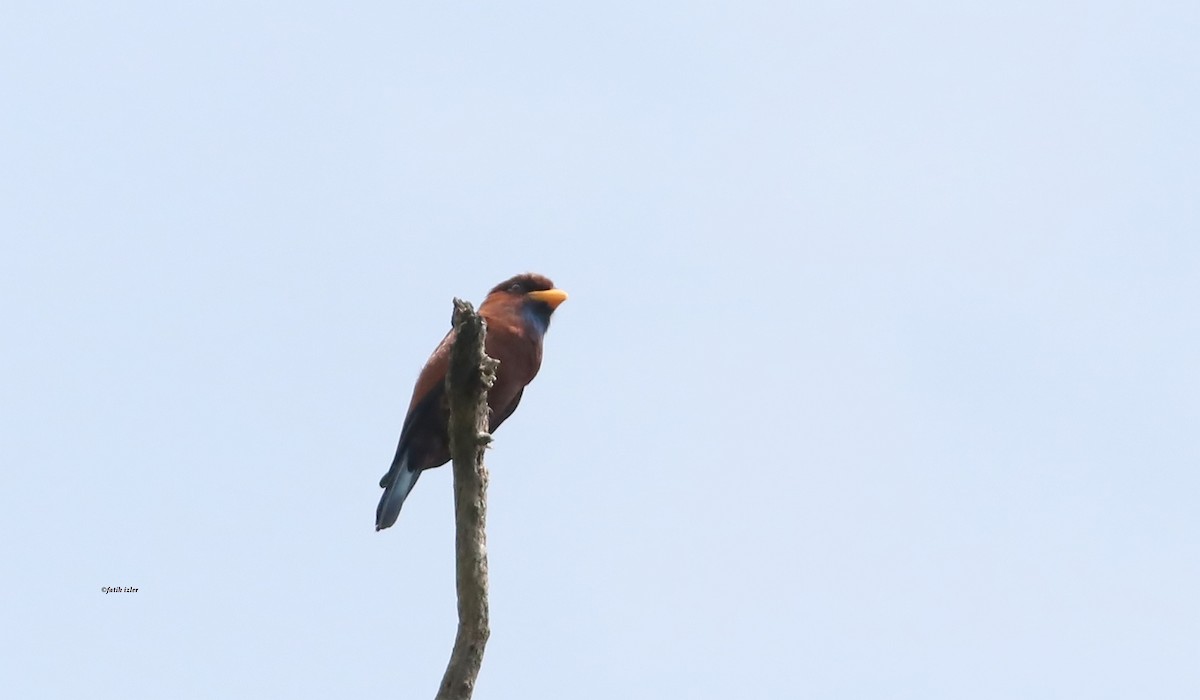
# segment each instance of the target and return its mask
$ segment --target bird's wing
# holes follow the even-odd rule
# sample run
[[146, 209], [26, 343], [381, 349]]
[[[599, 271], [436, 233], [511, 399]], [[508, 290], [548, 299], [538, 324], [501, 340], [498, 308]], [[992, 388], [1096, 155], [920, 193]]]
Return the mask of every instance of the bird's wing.
[[[442, 412], [445, 389], [445, 382], [438, 382], [430, 387], [425, 396], [411, 408], [404, 421], [393, 461], [388, 471], [381, 479], [380, 484], [381, 488], [388, 488], [395, 477], [395, 473], [403, 462], [414, 434], [434, 428], [438, 425], [438, 414]], [[416, 470], [423, 468], [415, 465]]]
[[452, 328], [435, 349], [422, 369], [415, 384], [408, 414], [405, 421], [406, 426], [419, 403], [421, 403], [427, 395], [437, 388], [444, 387], [445, 380], [449, 362], [449, 355], [456, 333]]
[[[388, 471], [381, 480], [380, 487], [387, 488], [394, 479], [396, 470], [401, 463], [415, 435], [431, 432], [437, 433], [437, 414], [442, 410], [445, 391], [445, 379], [450, 349], [455, 333], [452, 328], [431, 355], [418, 377], [408, 411], [403, 422], [395, 456]], [[425, 467], [415, 465], [409, 465], [418, 470]]]

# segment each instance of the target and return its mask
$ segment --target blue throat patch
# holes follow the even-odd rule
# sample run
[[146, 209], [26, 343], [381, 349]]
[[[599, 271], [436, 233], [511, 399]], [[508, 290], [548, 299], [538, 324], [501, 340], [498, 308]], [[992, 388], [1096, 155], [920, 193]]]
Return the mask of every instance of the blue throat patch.
[[522, 314], [526, 322], [527, 329], [533, 334], [538, 341], [541, 340], [548, 328], [552, 311], [546, 304], [538, 302], [528, 302], [523, 305]]

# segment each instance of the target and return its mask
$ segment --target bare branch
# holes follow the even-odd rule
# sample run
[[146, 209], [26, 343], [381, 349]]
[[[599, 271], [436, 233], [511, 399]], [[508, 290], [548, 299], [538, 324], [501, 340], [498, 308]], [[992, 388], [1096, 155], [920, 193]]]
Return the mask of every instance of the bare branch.
[[487, 392], [494, 381], [497, 361], [487, 356], [484, 351], [485, 323], [469, 303], [455, 298], [454, 323], [456, 338], [451, 350], [447, 378], [447, 394], [450, 412], [449, 432], [453, 469], [456, 529], [456, 580], [459, 622], [454, 646], [436, 700], [469, 700], [472, 695], [489, 635], [487, 590], [488, 572], [486, 549], [486, 493], [488, 474], [483, 462], [484, 450], [489, 442]]

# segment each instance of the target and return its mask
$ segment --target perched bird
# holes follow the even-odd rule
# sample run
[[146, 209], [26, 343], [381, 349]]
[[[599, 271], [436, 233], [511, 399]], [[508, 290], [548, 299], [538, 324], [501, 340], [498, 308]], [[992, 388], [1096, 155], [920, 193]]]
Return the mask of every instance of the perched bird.
[[[513, 413], [521, 399], [524, 388], [536, 375], [541, 365], [543, 338], [555, 308], [568, 298], [545, 276], [526, 272], [494, 286], [478, 310], [486, 322], [485, 352], [499, 361], [495, 381], [487, 396], [490, 413], [489, 430], [493, 431]], [[423, 470], [442, 466], [450, 460], [448, 431], [449, 413], [445, 395], [445, 385], [450, 349], [456, 333], [452, 329], [434, 351], [419, 375], [402, 428], [393, 464], [380, 482], [384, 492], [377, 508], [376, 530], [386, 529], [395, 523], [403, 503]]]

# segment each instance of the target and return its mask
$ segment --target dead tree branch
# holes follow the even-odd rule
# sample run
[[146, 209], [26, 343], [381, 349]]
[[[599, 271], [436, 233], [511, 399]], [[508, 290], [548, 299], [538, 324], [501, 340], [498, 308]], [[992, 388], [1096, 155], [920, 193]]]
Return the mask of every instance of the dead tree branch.
[[488, 568], [486, 550], [486, 492], [488, 476], [483, 460], [484, 450], [490, 441], [487, 400], [487, 393], [494, 381], [497, 361], [487, 356], [484, 351], [485, 323], [469, 303], [455, 298], [453, 323], [457, 336], [451, 349], [447, 379], [447, 395], [450, 412], [449, 432], [453, 471], [456, 530], [456, 582], [459, 620], [455, 642], [436, 700], [469, 700], [472, 695], [490, 632], [488, 620]]

